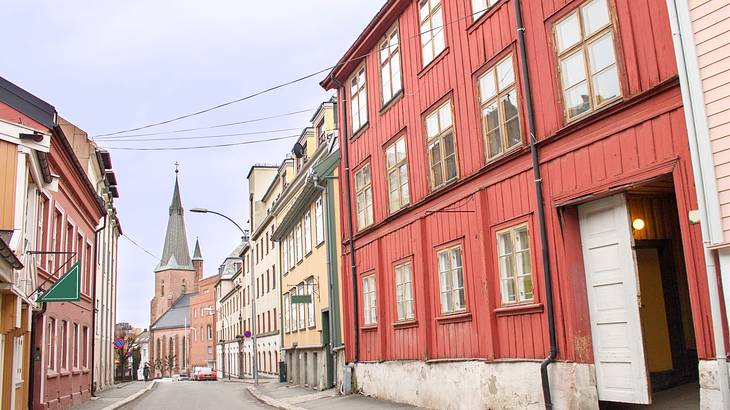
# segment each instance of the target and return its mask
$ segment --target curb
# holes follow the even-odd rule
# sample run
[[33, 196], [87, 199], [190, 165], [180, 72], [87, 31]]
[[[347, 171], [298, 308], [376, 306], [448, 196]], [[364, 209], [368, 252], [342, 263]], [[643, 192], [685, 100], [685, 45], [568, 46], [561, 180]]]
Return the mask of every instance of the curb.
[[308, 410], [304, 408], [292, 405], [265, 395], [259, 391], [256, 387], [250, 385], [247, 389], [251, 395], [259, 401], [270, 406], [280, 409], [285, 410]]
[[156, 386], [158, 380], [153, 380], [148, 386], [133, 394], [124, 399], [114, 403], [101, 410], [114, 410], [132, 402], [151, 390]]

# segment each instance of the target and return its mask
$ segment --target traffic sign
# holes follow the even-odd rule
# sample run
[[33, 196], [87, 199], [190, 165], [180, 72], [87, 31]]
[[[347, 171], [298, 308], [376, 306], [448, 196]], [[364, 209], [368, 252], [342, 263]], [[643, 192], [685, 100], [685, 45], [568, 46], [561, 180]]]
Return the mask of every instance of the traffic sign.
[[250, 330], [246, 330], [244, 333], [244, 337], [249, 338], [253, 335], [252, 334]]
[[118, 338], [114, 340], [114, 345], [117, 349], [121, 349], [124, 347], [125, 343], [124, 339], [122, 338]]

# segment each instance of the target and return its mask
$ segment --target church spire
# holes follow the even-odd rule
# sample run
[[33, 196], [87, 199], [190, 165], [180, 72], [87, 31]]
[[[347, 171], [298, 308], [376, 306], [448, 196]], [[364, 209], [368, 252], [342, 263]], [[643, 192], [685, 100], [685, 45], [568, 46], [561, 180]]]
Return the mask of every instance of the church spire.
[[181, 203], [178, 176], [178, 165], [176, 162], [175, 177], [175, 182], [172, 200], [169, 209], [169, 215], [162, 257], [155, 271], [174, 270], [195, 270], [190, 257], [187, 239], [184, 217], [184, 210]]
[[196, 237], [196, 242], [192, 261], [200, 260], [204, 260], [203, 259], [200, 247], [199, 241]]

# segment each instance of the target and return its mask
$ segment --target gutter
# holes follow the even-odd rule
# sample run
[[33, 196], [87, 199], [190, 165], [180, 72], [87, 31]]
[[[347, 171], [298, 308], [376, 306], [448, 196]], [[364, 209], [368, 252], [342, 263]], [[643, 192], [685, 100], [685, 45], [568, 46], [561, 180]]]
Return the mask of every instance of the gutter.
[[545, 302], [548, 325], [550, 349], [548, 355], [541, 364], [541, 379], [545, 409], [553, 409], [553, 404], [551, 396], [548, 369], [549, 364], [554, 361], [558, 353], [557, 339], [556, 335], [551, 271], [542, 184], [543, 180], [541, 174], [535, 129], [535, 116], [531, 94], [531, 87], [527, 63], [527, 58], [525, 38], [525, 29], [522, 17], [521, 0], [514, 0], [518, 42], [518, 47], [520, 55], [520, 66], [524, 88], [525, 103], [527, 111], [528, 129], [530, 141], [529, 143], [532, 161], [532, 167], [535, 180], [536, 201], [541, 248], [546, 297]]
[[720, 292], [717, 277], [719, 273], [724, 290], [725, 313], [728, 317], [730, 294], [730, 272], [723, 268], [722, 260], [719, 267], [715, 265], [715, 253], [709, 247], [722, 241], [722, 228], [718, 194], [715, 186], [707, 186], [710, 180], [714, 183], [716, 177], [712, 160], [708, 125], [701, 120], [707, 118], [697, 62], [697, 56], [692, 37], [688, 5], [685, 1], [667, 0], [671, 28], [686, 122], [695, 185], [698, 204], [710, 303], [715, 353], [718, 370], [718, 384], [721, 395], [721, 408], [726, 409], [730, 408], [730, 377], [728, 370]]
[[353, 315], [354, 345], [354, 359], [353, 363], [359, 363], [359, 349], [360, 345], [359, 334], [359, 319], [358, 286], [354, 240], [353, 214], [352, 202], [351, 173], [349, 159], [349, 140], [347, 118], [347, 106], [345, 97], [346, 93], [346, 89], [342, 83], [332, 74], [331, 79], [335, 83], [337, 88], [341, 90], [343, 98], [341, 103], [343, 119], [342, 122], [342, 137], [340, 141], [340, 145], [342, 150], [345, 174], [344, 178], [347, 200], [347, 208], [349, 247], [351, 266], [352, 291]]
[[92, 396], [95, 396], [96, 387], [95, 380], [95, 363], [96, 341], [96, 328], [95, 330], [97, 309], [96, 304], [96, 292], [97, 286], [96, 286], [98, 254], [98, 249], [99, 233], [106, 228], [107, 220], [107, 212], [103, 216], [103, 222], [100, 228], [94, 229], [94, 249], [93, 264], [95, 272], [94, 273], [92, 283], [92, 319], [90, 332], [92, 332], [91, 345], [90, 378], [90, 384], [91, 382], [90, 391]]

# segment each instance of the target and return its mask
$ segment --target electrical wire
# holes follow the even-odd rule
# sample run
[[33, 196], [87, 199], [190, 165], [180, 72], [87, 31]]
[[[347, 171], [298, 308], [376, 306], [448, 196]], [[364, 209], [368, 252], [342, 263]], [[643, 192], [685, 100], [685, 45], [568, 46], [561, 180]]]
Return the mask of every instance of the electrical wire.
[[[129, 129], [95, 135], [93, 138], [112, 136], [154, 127], [167, 124], [206, 113], [237, 103], [251, 99], [256, 97], [282, 88], [308, 79], [346, 64], [364, 59], [370, 55], [380, 53], [383, 48], [379, 47], [377, 49], [359, 56], [342, 61], [334, 65], [320, 70], [270, 87], [252, 94], [191, 113], [182, 115], [166, 120], [148, 124], [141, 126]], [[421, 37], [422, 35], [433, 31], [442, 30], [455, 23], [474, 16], [483, 12], [485, 10], [478, 10], [478, 11], [447, 22], [441, 25], [405, 38], [405, 40], [410, 40]], [[388, 45], [385, 47], [399, 47], [400, 43], [395, 45]]]
[[148, 147], [150, 148], [142, 147], [104, 147], [105, 149], [110, 150], [144, 151], [175, 151], [188, 150], [203, 149], [227, 147], [247, 145], [265, 142], [276, 141], [293, 138], [297, 138], [301, 135], [297, 134], [298, 135], [293, 135], [256, 140], [233, 143], [206, 145], [182, 147]]
[[[132, 142], [155, 141], [185, 140], [210, 139], [231, 137], [266, 134], [281, 132], [287, 132], [300, 130], [300, 128], [289, 128], [285, 129], [267, 130], [246, 132], [242, 133], [224, 134], [201, 136], [177, 137], [149, 138], [121, 139], [110, 141], [114, 143], [119, 142]], [[107, 142], [106, 140], [101, 142]]]
[[160, 258], [155, 255], [140, 245], [126, 234], [121, 235], [134, 245], [155, 259], [155, 260], [159, 260]]
[[131, 137], [139, 137], [172, 134], [188, 132], [202, 130], [220, 128], [257, 122], [305, 113], [314, 111], [311, 109], [305, 109], [281, 114], [234, 122], [201, 127], [175, 130], [146, 133], [100, 137], [95, 138], [95, 140], [114, 140]]

